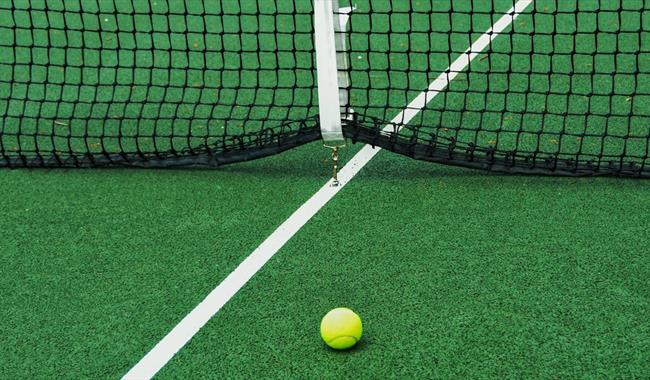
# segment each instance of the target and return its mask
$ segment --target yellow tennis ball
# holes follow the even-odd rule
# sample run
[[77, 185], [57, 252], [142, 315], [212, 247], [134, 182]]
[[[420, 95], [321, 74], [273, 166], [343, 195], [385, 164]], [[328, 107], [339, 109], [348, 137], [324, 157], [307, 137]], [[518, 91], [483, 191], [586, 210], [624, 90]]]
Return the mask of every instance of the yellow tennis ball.
[[360, 317], [350, 309], [346, 308], [337, 308], [328, 312], [322, 319], [320, 327], [320, 333], [322, 338], [327, 345], [334, 349], [341, 350], [347, 349], [355, 345], [360, 339], [362, 335], [362, 323]]

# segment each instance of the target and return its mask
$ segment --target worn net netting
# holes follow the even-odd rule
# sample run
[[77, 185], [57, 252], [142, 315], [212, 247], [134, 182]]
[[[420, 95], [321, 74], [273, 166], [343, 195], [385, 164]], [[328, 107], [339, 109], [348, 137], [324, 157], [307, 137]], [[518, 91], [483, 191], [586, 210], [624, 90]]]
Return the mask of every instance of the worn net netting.
[[[107, 0], [13, 0], [0, 2], [0, 165], [8, 167], [209, 167], [271, 155], [320, 138], [313, 29], [313, 9], [310, 1], [221, 1], [159, 0], [147, 2]], [[650, 5], [644, 0], [583, 1], [537, 0], [517, 14], [508, 13], [516, 2], [511, 0], [468, 2], [404, 0], [360, 0], [343, 6], [353, 5], [345, 31], [349, 105], [355, 114], [344, 115], [344, 133], [351, 141], [369, 143], [419, 160], [516, 173], [646, 176], [650, 135]], [[437, 94], [428, 94], [425, 107], [413, 108], [414, 118], [400, 118], [433, 81], [445, 75], [454, 77]], [[505, 14], [510, 23], [484, 50], [471, 51], [470, 47]], [[465, 56], [469, 63], [459, 71], [448, 70], [454, 61]]]

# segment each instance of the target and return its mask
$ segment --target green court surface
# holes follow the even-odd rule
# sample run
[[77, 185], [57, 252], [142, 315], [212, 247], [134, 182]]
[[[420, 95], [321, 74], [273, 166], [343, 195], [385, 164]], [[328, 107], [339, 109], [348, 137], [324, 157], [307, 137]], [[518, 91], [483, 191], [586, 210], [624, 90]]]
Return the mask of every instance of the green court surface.
[[[161, 372], [161, 378], [174, 378], [189, 374], [203, 377], [222, 372], [229, 375], [312, 378], [317, 377], [505, 378], [646, 377], [649, 373], [650, 325], [646, 317], [650, 307], [647, 278], [650, 268], [645, 246], [649, 241], [642, 215], [647, 209], [648, 192], [643, 183], [484, 176], [460, 170], [446, 170], [382, 155], [312, 222]], [[330, 308], [341, 305], [352, 307], [365, 319], [366, 336], [358, 348], [348, 353], [334, 352], [317, 343], [319, 318]]]
[[[650, 229], [650, 194], [647, 181], [498, 175], [413, 161], [382, 151], [349, 184], [293, 237], [209, 323], [158, 373], [157, 378], [650, 378]], [[0, 378], [119, 378], [132, 367], [284, 221], [328, 180], [329, 152], [316, 142], [270, 158], [209, 170], [0, 170], [0, 255]], [[431, 126], [456, 125], [455, 133], [479, 136], [486, 144], [524, 147], [529, 144], [566, 153], [596, 151], [603, 143], [597, 130], [581, 141], [575, 138], [586, 125], [598, 125], [598, 115], [577, 117], [585, 102], [596, 113], [603, 94], [581, 82], [595, 64], [618, 69], [621, 77], [595, 78], [604, 87], [647, 86], [649, 82], [633, 83], [625, 68], [630, 62], [567, 61], [537, 62], [536, 70], [575, 70], [570, 83], [561, 74], [551, 83], [533, 75], [526, 87], [533, 93], [572, 86], [571, 95], [549, 96], [548, 116], [523, 115], [523, 98], [514, 93], [503, 113], [503, 85], [516, 90], [513, 79], [497, 72], [505, 54], [525, 55], [526, 37], [510, 46], [496, 38], [492, 50], [501, 52], [473, 62], [473, 73], [490, 69], [490, 75], [460, 75], [444, 99], [435, 99], [415, 122]], [[425, 57], [413, 52], [412, 67], [430, 66], [432, 73], [412, 72], [410, 79], [371, 70], [355, 82], [372, 81], [373, 92], [353, 91], [350, 95], [378, 117], [400, 111], [416, 94], [405, 86], [423, 87], [449, 65], [448, 56]], [[139, 133], [170, 120], [168, 133], [181, 135], [189, 128], [200, 141], [209, 90], [202, 85], [187, 98], [166, 97], [169, 114], [162, 108], [137, 123]], [[327, 348], [318, 334], [319, 320], [328, 310], [341, 306], [353, 308], [364, 320], [364, 337], [352, 351], [337, 352]], [[460, 7], [454, 17], [451, 47], [458, 55], [495, 21], [488, 11], [469, 17]], [[60, 109], [32, 112], [97, 112], [85, 131], [111, 112], [122, 112], [136, 120], [143, 110], [130, 108], [123, 96], [157, 91], [117, 86], [112, 94], [115, 108]], [[621, 97], [601, 106], [621, 116], [638, 107], [637, 114], [648, 116], [649, 99]], [[268, 99], [244, 92], [221, 99], [243, 105], [258, 100], [262, 107], [249, 111], [281, 115], [284, 108], [264, 105]], [[573, 25], [633, 28], [634, 17], [620, 21], [605, 11], [599, 19], [573, 20]], [[514, 28], [544, 27], [544, 12], [552, 13], [555, 1], [538, 1], [538, 20], [523, 14]], [[621, 149], [647, 151], [640, 138], [617, 139], [616, 134], [607, 143], [615, 157]], [[509, 128], [530, 128], [542, 122], [545, 133], [564, 129], [563, 141], [552, 140], [549, 134], [508, 134]], [[192, 69], [175, 78], [153, 75], [153, 83], [187, 85]], [[317, 111], [313, 103], [296, 98], [295, 118]], [[352, 42], [353, 66], [382, 59], [354, 54], [364, 49]], [[109, 137], [98, 145], [65, 147], [100, 151], [117, 142]], [[7, 113], [31, 112], [26, 102], [7, 104]], [[50, 140], [6, 141], [24, 147], [58, 143]], [[641, 125], [619, 125], [613, 117], [609, 131], [633, 131]], [[485, 9], [504, 12], [513, 2], [495, 1]], [[562, 50], [563, 41], [541, 41], [536, 46]], [[162, 148], [189, 142], [166, 137], [158, 142]], [[342, 150], [344, 163], [360, 149], [358, 145]], [[155, 144], [154, 139], [127, 139], [126, 144]], [[231, 124], [251, 115], [238, 107]], [[373, 26], [382, 30], [382, 9], [378, 9]], [[540, 100], [531, 96], [524, 106], [533, 111]], [[312, 73], [302, 73], [307, 98]], [[628, 9], [636, 9], [642, 1], [619, 1]], [[581, 9], [592, 9], [597, 2], [579, 1]], [[105, 81], [115, 80], [119, 71], [107, 71]], [[412, 1], [410, 6], [427, 8], [425, 2]], [[107, 119], [108, 128], [124, 121]], [[21, 128], [49, 128], [26, 123]], [[445, 28], [443, 18], [431, 24]], [[639, 62], [647, 65], [648, 49]], [[12, 128], [9, 116], [2, 127]], [[102, 92], [84, 93], [91, 99]], [[373, 45], [381, 51], [381, 37]], [[358, 19], [357, 29], [369, 20]], [[72, 67], [64, 75], [77, 75]], [[561, 27], [572, 28], [570, 19]]]
[[[650, 304], [647, 218], [649, 197], [645, 182], [631, 181], [497, 176], [418, 163], [383, 153], [310, 222], [159, 374], [161, 378], [265, 376], [272, 377], [400, 376], [417, 377], [647, 377], [650, 346]], [[0, 373], [5, 377], [118, 378], [132, 366], [295, 209], [319, 187], [324, 179], [312, 174], [325, 169], [309, 157], [318, 156], [321, 148], [314, 144], [287, 154], [218, 171], [3, 171], [2, 220], [2, 337]], [[365, 335], [359, 347], [348, 353], [331, 352], [319, 339], [318, 321], [329, 309], [343, 305], [357, 309], [365, 323]]]

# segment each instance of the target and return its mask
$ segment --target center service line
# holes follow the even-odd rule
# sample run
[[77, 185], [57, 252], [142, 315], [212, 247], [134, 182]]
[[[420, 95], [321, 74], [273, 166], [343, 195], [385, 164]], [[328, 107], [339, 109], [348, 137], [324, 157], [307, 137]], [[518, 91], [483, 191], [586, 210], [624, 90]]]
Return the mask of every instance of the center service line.
[[[369, 162], [381, 149], [365, 145], [341, 170], [339, 176], [340, 186], [332, 187], [332, 180], [329, 181], [301, 206], [264, 241], [232, 272], [214, 289], [161, 340], [122, 378], [126, 380], [135, 379], [150, 379], [172, 359], [175, 355], [275, 254]], [[429, 85], [428, 89], [420, 94], [383, 129], [388, 132], [397, 124], [407, 124], [460, 73], [464, 71], [471, 62], [531, 4], [533, 0], [520, 0], [488, 30], [482, 35], [441, 74]]]

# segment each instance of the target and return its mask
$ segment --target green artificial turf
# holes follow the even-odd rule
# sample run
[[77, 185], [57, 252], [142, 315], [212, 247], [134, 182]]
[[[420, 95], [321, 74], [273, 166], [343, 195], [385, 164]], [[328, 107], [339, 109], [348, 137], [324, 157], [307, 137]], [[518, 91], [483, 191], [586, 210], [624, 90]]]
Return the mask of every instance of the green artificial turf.
[[0, 170], [1, 241], [0, 297], [0, 378], [116, 378], [124, 373], [161, 338], [283, 221], [321, 186], [318, 171], [325, 177], [330, 169], [317, 157], [328, 158], [318, 143], [262, 161], [217, 171], [73, 170]]
[[[646, 183], [631, 181], [494, 176], [406, 161], [383, 152], [291, 241], [160, 373], [160, 378], [198, 377], [342, 378], [644, 378], [649, 376], [650, 334], [650, 291], [647, 280], [650, 276], [649, 235], [645, 227], [649, 196]], [[358, 347], [349, 352], [336, 352], [327, 348], [318, 336], [319, 320], [331, 307], [350, 306], [363, 317], [365, 336]]]
[[[645, 316], [650, 312], [648, 235], [644, 228], [649, 196], [643, 181], [499, 176], [408, 161], [383, 152], [323, 210], [161, 371], [160, 377], [220, 378], [257, 376], [334, 377], [343, 374], [362, 377], [648, 377], [650, 326]], [[307, 157], [321, 151], [316, 143], [311, 148], [215, 172], [188, 171], [4, 171], [2, 241], [2, 363], [0, 371], [5, 377], [52, 377], [115, 378], [126, 372], [324, 180], [311, 174], [323, 168]], [[359, 347], [345, 354], [328, 350], [318, 336], [318, 321], [327, 310], [344, 305], [356, 309], [365, 321], [365, 336]], [[287, 198], [278, 203], [278, 191]]]

